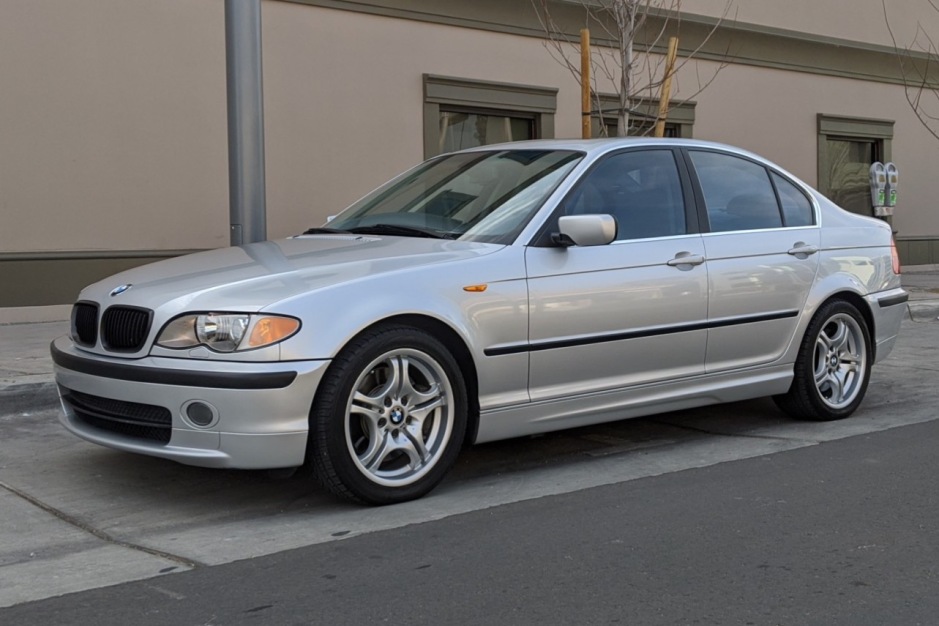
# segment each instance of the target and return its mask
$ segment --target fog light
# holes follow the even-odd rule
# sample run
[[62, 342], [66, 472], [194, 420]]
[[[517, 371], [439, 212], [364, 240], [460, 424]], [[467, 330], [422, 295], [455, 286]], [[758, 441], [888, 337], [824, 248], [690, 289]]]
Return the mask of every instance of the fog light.
[[198, 427], [206, 427], [210, 425], [215, 421], [216, 413], [214, 409], [206, 403], [199, 401], [195, 401], [188, 404], [185, 409], [186, 415], [193, 424]]

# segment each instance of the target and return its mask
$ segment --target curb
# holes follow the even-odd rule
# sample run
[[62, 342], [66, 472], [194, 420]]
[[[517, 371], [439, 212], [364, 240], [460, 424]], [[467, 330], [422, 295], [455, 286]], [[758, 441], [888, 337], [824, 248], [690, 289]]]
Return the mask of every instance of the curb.
[[939, 300], [912, 300], [907, 303], [910, 319], [915, 322], [929, 322], [939, 320]]
[[0, 417], [19, 413], [31, 413], [55, 409], [59, 407], [59, 401], [57, 388], [54, 382], [41, 382], [37, 383], [23, 383], [0, 386]]

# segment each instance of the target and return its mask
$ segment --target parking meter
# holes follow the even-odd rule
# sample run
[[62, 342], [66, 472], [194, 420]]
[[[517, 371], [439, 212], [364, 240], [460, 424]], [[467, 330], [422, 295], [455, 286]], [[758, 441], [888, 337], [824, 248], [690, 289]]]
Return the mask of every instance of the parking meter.
[[887, 216], [892, 214], [892, 207], [887, 207], [887, 176], [886, 169], [883, 163], [876, 162], [871, 165], [869, 172], [870, 176], [870, 185], [871, 199], [874, 215], [880, 217]]
[[898, 168], [891, 162], [884, 165], [885, 169], [887, 187], [886, 190], [886, 206], [892, 208], [896, 206], [898, 193]]

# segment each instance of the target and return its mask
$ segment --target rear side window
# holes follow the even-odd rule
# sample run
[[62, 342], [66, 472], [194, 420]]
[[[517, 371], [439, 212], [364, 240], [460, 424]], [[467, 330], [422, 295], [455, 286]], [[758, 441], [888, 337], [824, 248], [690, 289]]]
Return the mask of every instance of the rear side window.
[[803, 192], [790, 182], [777, 174], [773, 172], [771, 175], [777, 191], [782, 209], [785, 225], [789, 227], [800, 226], [806, 226], [814, 224], [812, 205]]
[[722, 232], [783, 227], [779, 205], [767, 170], [762, 166], [747, 160], [733, 156], [714, 152], [691, 151], [690, 155], [703, 193], [712, 232]]

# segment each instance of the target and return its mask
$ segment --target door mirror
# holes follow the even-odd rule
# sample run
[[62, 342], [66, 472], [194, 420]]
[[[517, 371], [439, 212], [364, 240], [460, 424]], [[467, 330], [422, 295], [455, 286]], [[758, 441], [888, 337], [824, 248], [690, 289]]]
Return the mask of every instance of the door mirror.
[[590, 214], [586, 215], [571, 215], [559, 217], [559, 232], [552, 235], [552, 241], [556, 244], [566, 247], [573, 246], [593, 246], [606, 245], [615, 240], [617, 233], [617, 223], [611, 215], [601, 214]]

